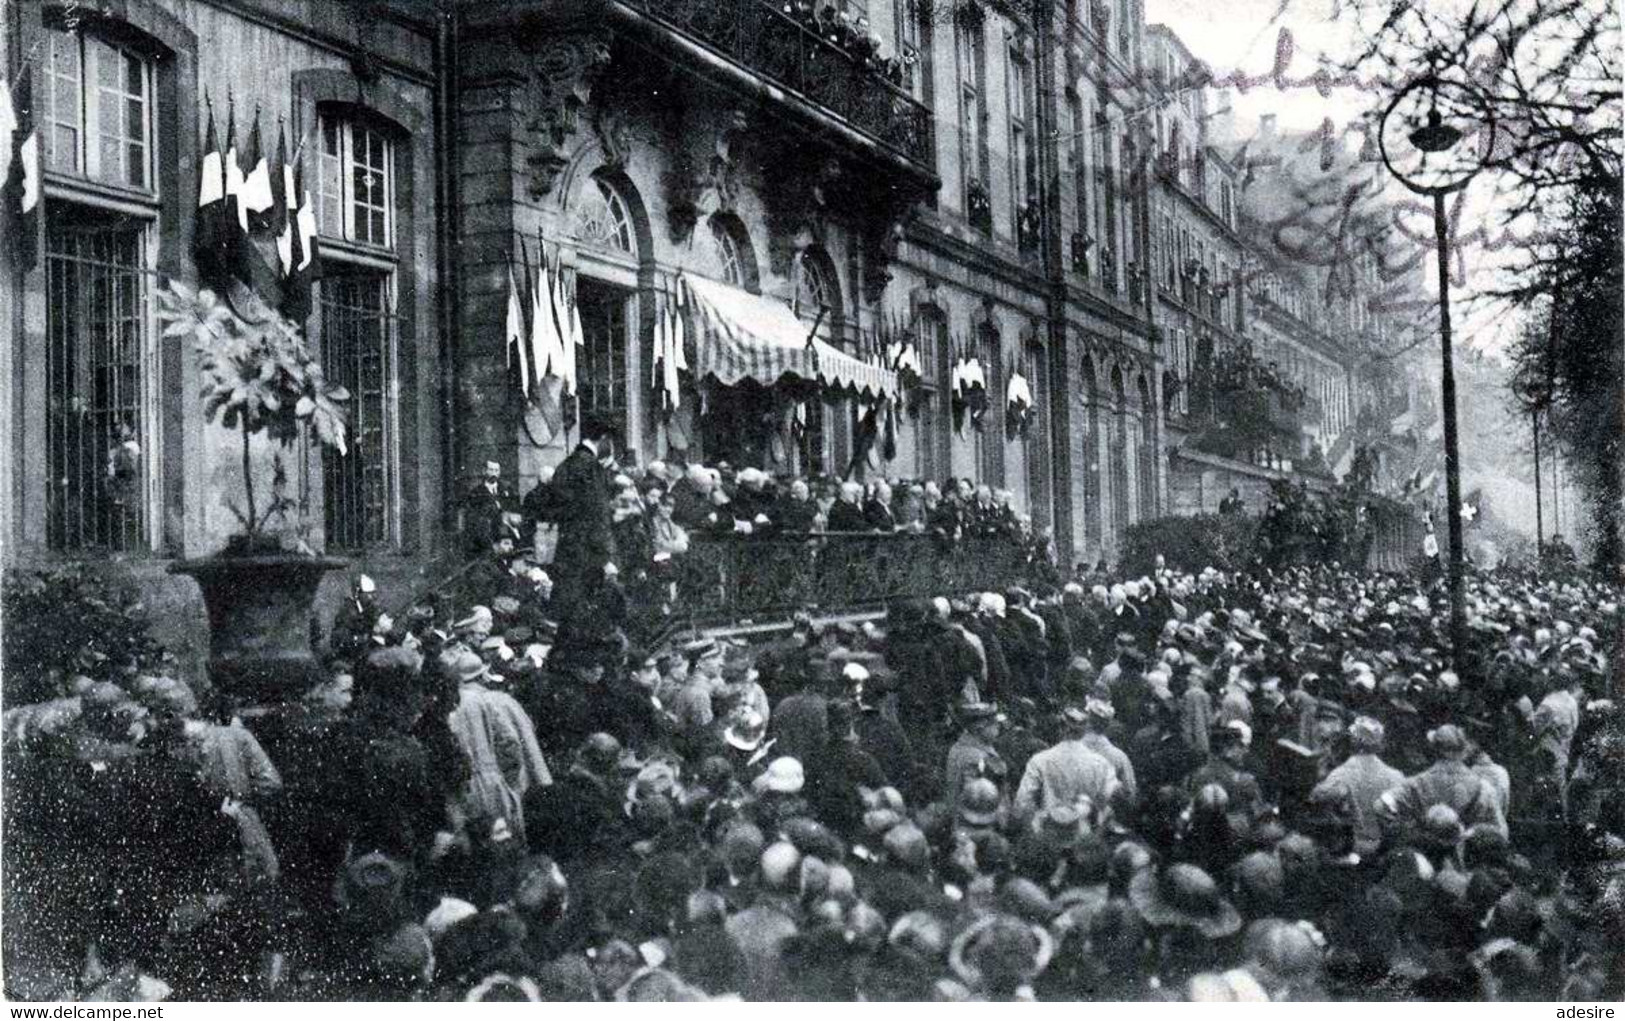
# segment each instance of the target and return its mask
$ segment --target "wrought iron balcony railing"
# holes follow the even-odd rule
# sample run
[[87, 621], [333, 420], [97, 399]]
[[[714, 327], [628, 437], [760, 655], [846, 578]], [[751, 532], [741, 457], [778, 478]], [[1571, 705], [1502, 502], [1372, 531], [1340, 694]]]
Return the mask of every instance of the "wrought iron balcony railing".
[[726, 622], [783, 620], [806, 607], [815, 606], [825, 613], [878, 608], [895, 599], [959, 594], [1027, 583], [1032, 573], [1027, 551], [1010, 540], [992, 539], [950, 543], [937, 536], [917, 534], [824, 533], [763, 539], [692, 537], [689, 552], [673, 560], [669, 578], [676, 583], [677, 596], [664, 620], [641, 621], [642, 630], [657, 631], [670, 626], [703, 626]]
[[924, 104], [884, 76], [884, 67], [835, 45], [796, 17], [762, 0], [621, 0], [629, 6], [708, 47], [752, 73], [768, 79], [839, 118], [884, 147], [934, 172], [935, 163], [930, 114]]

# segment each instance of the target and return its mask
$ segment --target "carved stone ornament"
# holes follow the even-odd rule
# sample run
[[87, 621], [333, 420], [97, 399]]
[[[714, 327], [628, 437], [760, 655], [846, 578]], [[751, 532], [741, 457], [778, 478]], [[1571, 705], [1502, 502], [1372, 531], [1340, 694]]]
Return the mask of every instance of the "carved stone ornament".
[[602, 149], [605, 168], [624, 170], [630, 157], [632, 142], [632, 133], [620, 103], [596, 103], [593, 119], [593, 128]]
[[541, 199], [550, 193], [567, 163], [566, 147], [578, 129], [580, 120], [589, 103], [593, 86], [610, 61], [610, 33], [602, 28], [546, 33], [528, 49], [529, 80], [522, 99], [526, 130], [534, 134], [533, 150], [526, 158], [531, 170], [531, 197]]
[[744, 110], [735, 110], [728, 114], [714, 131], [685, 119], [674, 120], [669, 128], [667, 150], [671, 154], [670, 165], [663, 176], [668, 214], [668, 230], [673, 243], [686, 243], [699, 219], [717, 212], [733, 212], [742, 189], [742, 149], [749, 130], [749, 122]]
[[839, 160], [829, 158], [810, 164], [783, 157], [764, 162], [764, 170], [768, 175], [767, 187], [770, 267], [775, 275], [789, 277], [797, 254], [810, 245], [823, 242], [829, 217], [837, 209], [856, 211], [854, 207], [844, 205], [841, 196], [844, 184]]

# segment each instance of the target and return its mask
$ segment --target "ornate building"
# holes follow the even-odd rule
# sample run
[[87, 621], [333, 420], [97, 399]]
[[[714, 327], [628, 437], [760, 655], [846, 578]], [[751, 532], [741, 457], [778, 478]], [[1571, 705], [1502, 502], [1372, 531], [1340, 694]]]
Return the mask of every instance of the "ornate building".
[[[191, 245], [205, 120], [233, 121], [242, 148], [256, 120], [266, 155], [282, 133], [313, 179], [324, 273], [306, 332], [330, 374], [353, 392], [351, 456], [290, 450], [282, 474], [314, 546], [345, 555], [387, 583], [428, 584], [454, 560], [457, 496], [480, 466], [496, 460], [523, 491], [573, 443], [568, 420], [514, 385], [505, 330], [510, 267], [554, 266], [581, 319], [579, 407], [622, 424], [631, 456], [754, 463], [776, 470], [942, 480], [953, 477], [1006, 490], [1070, 561], [1110, 559], [1130, 523], [1217, 500], [1188, 494], [1193, 443], [1201, 358], [1243, 340], [1258, 257], [1244, 246], [1239, 171], [1208, 137], [1202, 91], [1182, 88], [1172, 58], [1189, 59], [1170, 32], [1147, 28], [1137, 0], [1045, 5], [1041, 13], [991, 0], [872, 0], [836, 6], [760, 0], [525, 0], [300, 4], [290, 0], [117, 0], [95, 6], [23, 0], [0, 19], [7, 72], [30, 77], [44, 160], [44, 208], [35, 233], [0, 253], [0, 370], [7, 374], [0, 531], [8, 562], [78, 558], [112, 561], [178, 606], [193, 596], [163, 572], [170, 559], [215, 551], [236, 526], [224, 499], [242, 485], [236, 443], [185, 396], [197, 392], [197, 357], [157, 329], [153, 294], [166, 277], [192, 278]], [[901, 404], [892, 460], [854, 457], [863, 408], [899, 383], [874, 352], [903, 332], [916, 343], [921, 372]], [[681, 294], [700, 338], [674, 414], [657, 410], [652, 386], [657, 328]], [[979, 425], [954, 401], [955, 364], [976, 357], [989, 394]], [[1331, 416], [1310, 439], [1331, 449], [1352, 400], [1313, 374], [1303, 376]], [[1036, 411], [1021, 429], [1005, 401], [1018, 375]], [[112, 449], [138, 450], [115, 480], [105, 469]], [[802, 333], [816, 355], [770, 340]], [[1222, 470], [1265, 470], [1242, 455]]]

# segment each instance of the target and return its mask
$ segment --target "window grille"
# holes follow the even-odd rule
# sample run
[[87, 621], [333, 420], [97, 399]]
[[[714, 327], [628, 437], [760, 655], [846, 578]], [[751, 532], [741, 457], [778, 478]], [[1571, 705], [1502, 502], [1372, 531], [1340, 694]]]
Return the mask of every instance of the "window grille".
[[330, 382], [348, 388], [348, 453], [323, 450], [326, 538], [329, 549], [358, 550], [387, 544], [391, 539], [393, 464], [394, 362], [397, 327], [391, 272], [329, 262], [320, 286], [322, 321], [321, 351], [324, 370]]
[[156, 378], [156, 352], [150, 341], [152, 274], [146, 267], [146, 223], [61, 203], [47, 205], [46, 258], [47, 341], [46, 348], [46, 438], [50, 476], [47, 491], [47, 538], [50, 549], [135, 552], [151, 549], [155, 441], [152, 385]]

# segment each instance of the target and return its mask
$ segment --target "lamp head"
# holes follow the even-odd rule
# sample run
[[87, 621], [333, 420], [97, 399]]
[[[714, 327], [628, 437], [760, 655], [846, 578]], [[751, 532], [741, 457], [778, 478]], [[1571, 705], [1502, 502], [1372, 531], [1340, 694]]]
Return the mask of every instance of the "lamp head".
[[1455, 146], [1463, 137], [1462, 132], [1454, 127], [1444, 123], [1437, 108], [1433, 107], [1429, 111], [1426, 124], [1416, 129], [1408, 136], [1411, 143], [1416, 149], [1426, 153], [1438, 153], [1447, 151]]

